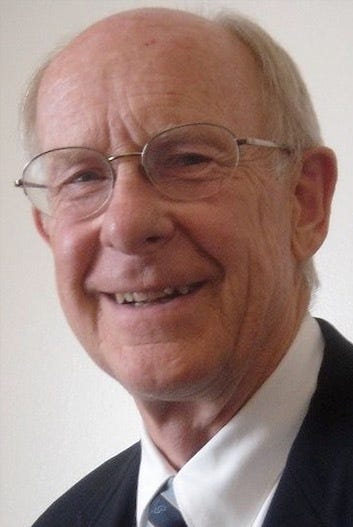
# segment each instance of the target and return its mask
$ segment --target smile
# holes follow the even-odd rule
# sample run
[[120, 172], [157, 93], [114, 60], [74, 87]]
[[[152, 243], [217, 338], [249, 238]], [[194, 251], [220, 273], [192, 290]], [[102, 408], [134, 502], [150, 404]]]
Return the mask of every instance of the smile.
[[199, 288], [201, 284], [200, 282], [179, 287], [167, 287], [160, 291], [138, 292], [117, 293], [113, 295], [118, 305], [129, 304], [137, 307], [141, 307], [149, 305], [152, 303], [163, 302], [169, 301], [179, 296], [184, 296], [189, 294]]

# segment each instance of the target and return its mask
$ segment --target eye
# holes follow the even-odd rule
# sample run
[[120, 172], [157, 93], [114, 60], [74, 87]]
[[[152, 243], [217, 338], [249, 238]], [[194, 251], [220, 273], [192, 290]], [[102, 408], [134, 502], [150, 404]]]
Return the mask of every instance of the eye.
[[202, 154], [189, 152], [191, 153], [186, 153], [175, 157], [174, 161], [176, 165], [183, 166], [200, 165], [198, 164], [208, 163], [212, 161], [210, 158]]
[[207, 166], [213, 162], [213, 159], [210, 157], [201, 153], [195, 152], [184, 152], [182, 153], [170, 153], [170, 155], [165, 156], [161, 161], [161, 165], [168, 169], [181, 170], [184, 168], [195, 168], [195, 169]]
[[90, 171], [86, 170], [81, 172], [80, 172], [73, 175], [65, 179], [65, 184], [88, 183], [106, 180], [107, 178], [105, 175], [97, 171]]

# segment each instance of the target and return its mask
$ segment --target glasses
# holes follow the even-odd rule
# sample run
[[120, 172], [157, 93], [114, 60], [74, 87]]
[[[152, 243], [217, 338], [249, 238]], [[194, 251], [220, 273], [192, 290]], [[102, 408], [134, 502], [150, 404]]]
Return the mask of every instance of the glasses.
[[289, 146], [254, 138], [237, 139], [230, 130], [222, 126], [206, 123], [194, 123], [177, 126], [160, 132], [152, 137], [139, 152], [131, 152], [107, 156], [93, 149], [84, 147], [68, 147], [53, 149], [37, 155], [25, 166], [21, 178], [15, 182], [15, 187], [21, 187], [35, 208], [50, 216], [69, 216], [75, 220], [85, 219], [102, 212], [110, 200], [117, 177], [113, 162], [138, 157], [147, 179], [161, 194], [171, 199], [185, 201], [206, 198], [218, 193], [223, 183], [234, 175], [240, 156], [239, 148], [244, 145], [280, 149], [291, 153]]

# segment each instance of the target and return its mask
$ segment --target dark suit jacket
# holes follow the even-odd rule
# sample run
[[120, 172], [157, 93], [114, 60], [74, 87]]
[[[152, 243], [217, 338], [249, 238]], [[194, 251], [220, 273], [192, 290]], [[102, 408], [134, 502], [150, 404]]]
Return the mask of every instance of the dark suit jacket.
[[[326, 343], [323, 363], [319, 374], [318, 387], [312, 399], [309, 410], [290, 452], [285, 469], [265, 520], [264, 527], [353, 527], [353, 345], [344, 339], [334, 328], [324, 321], [319, 321]], [[78, 483], [51, 506], [35, 523], [33, 527], [133, 527], [135, 523], [136, 489], [140, 458], [140, 446], [138, 442], [128, 449], [99, 467]]]

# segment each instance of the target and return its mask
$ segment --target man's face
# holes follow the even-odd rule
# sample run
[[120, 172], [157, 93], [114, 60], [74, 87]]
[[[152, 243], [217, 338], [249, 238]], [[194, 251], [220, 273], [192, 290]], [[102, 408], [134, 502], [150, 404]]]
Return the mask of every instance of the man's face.
[[[204, 397], [214, 398], [231, 393], [250, 382], [256, 385], [271, 368], [292, 336], [286, 333], [286, 324], [294, 320], [295, 263], [291, 253], [290, 186], [274, 175], [272, 163], [273, 152], [244, 146], [236, 177], [226, 183], [218, 194], [209, 198], [183, 202], [164, 198], [144, 177], [135, 157], [115, 164], [117, 179], [111, 203], [101, 215], [72, 223], [69, 218], [44, 218], [45, 229], [55, 258], [57, 280], [61, 301], [72, 328], [93, 359], [139, 399], [176, 399]], [[194, 19], [148, 17], [141, 15], [110, 20], [92, 30], [62, 54], [46, 73], [39, 95], [37, 129], [41, 150], [66, 146], [89, 146], [109, 155], [139, 150], [152, 135], [170, 126], [200, 121], [226, 126], [238, 136], [266, 137], [257, 87], [260, 81], [251, 57], [241, 44], [236, 45], [220, 29]], [[138, 305], [117, 303], [117, 295], [132, 293], [152, 295], [170, 289], [179, 291], [175, 296]]]

